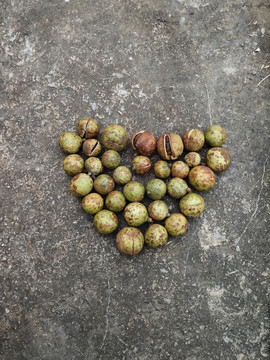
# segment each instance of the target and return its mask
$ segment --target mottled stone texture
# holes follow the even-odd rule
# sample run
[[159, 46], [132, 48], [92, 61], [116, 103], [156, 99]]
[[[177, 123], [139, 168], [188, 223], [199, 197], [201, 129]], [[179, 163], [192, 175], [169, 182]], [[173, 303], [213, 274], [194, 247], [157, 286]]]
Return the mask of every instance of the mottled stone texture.
[[[265, 359], [269, 357], [268, 337], [269, 329], [267, 286], [269, 282], [269, 218], [267, 176], [269, 165], [269, 76], [269, 6], [267, 1], [253, 0], [242, 1], [172, 0], [69, 0], [1, 0], [1, 24], [1, 142], [1, 274], [0, 360], [74, 360], [111, 359], [236, 360]], [[206, 129], [210, 124], [219, 124], [226, 129], [228, 139], [225, 146], [231, 154], [232, 164], [225, 173], [217, 175], [216, 185], [204, 196], [206, 208], [202, 216], [189, 222], [189, 230], [180, 238], [171, 238], [163, 249], [153, 250], [146, 248], [137, 257], [129, 258], [119, 253], [114, 244], [115, 235], [99, 235], [92, 226], [93, 218], [81, 209], [80, 200], [69, 192], [69, 176], [63, 172], [62, 163], [65, 156], [58, 147], [58, 138], [64, 131], [74, 131], [78, 120], [86, 116], [96, 118], [102, 131], [107, 125], [114, 123], [124, 126], [131, 137], [134, 132], [144, 129], [152, 131], [158, 137], [167, 130], [182, 135], [190, 128]], [[123, 156], [122, 165], [129, 165], [134, 152], [130, 146]], [[166, 197], [171, 212], [179, 211], [176, 203]], [[145, 183], [154, 173], [136, 179]], [[159, 157], [155, 155], [150, 158], [155, 162]]]

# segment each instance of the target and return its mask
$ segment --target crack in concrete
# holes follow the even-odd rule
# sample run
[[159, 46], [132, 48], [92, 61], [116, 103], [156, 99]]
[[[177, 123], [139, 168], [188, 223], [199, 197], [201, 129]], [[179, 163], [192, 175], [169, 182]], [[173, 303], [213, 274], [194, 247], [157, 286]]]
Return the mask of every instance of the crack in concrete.
[[246, 232], [249, 226], [253, 220], [258, 210], [258, 205], [261, 197], [262, 189], [263, 191], [265, 173], [266, 171], [266, 165], [268, 160], [270, 156], [268, 156], [264, 162], [262, 175], [261, 180], [261, 184], [260, 188], [256, 201], [255, 205], [255, 209], [249, 220], [244, 229], [238, 238], [237, 240], [236, 238], [235, 245], [236, 245], [239, 243]]

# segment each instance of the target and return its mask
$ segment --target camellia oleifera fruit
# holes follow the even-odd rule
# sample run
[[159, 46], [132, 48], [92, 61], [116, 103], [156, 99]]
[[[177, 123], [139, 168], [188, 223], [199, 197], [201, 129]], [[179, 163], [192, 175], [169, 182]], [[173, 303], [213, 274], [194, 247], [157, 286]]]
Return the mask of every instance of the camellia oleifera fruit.
[[193, 218], [197, 217], [201, 215], [204, 209], [204, 201], [202, 197], [198, 194], [194, 193], [190, 193], [190, 194], [185, 195], [180, 201], [179, 205], [181, 213], [185, 216], [189, 218]]
[[113, 212], [108, 210], [100, 210], [94, 217], [94, 225], [97, 231], [102, 234], [109, 234], [113, 232], [117, 229], [118, 225], [118, 219], [117, 215]]
[[84, 196], [91, 192], [91, 191], [93, 187], [93, 182], [92, 178], [88, 175], [84, 173], [82, 173], [75, 175], [70, 181], [70, 190], [74, 195], [79, 196]]
[[183, 214], [179, 213], [172, 213], [165, 221], [165, 227], [168, 233], [172, 236], [178, 236], [182, 235], [187, 231], [188, 227], [188, 223], [186, 218]]
[[73, 132], [65, 132], [65, 133], [61, 135], [58, 141], [60, 148], [66, 153], [73, 154], [77, 153], [80, 149], [82, 145], [82, 141], [81, 137], [77, 134]]
[[167, 231], [164, 226], [163, 226], [159, 224], [151, 224], [148, 228], [145, 233], [145, 242], [149, 247], [153, 248], [157, 248], [162, 247], [166, 244], [168, 239], [168, 235]]
[[142, 203], [136, 202], [132, 202], [125, 207], [124, 212], [124, 218], [128, 225], [132, 227], [137, 227], [143, 224], [148, 221], [149, 217], [146, 207]]
[[169, 216], [168, 206], [167, 205], [164, 201], [160, 200], [156, 200], [152, 202], [151, 202], [148, 207], [148, 212], [151, 219], [155, 220], [160, 221], [164, 220], [167, 216]]
[[63, 168], [65, 172], [69, 175], [73, 176], [83, 172], [84, 168], [84, 161], [82, 157], [80, 155], [76, 154], [71, 154], [66, 157], [63, 162]]
[[213, 147], [219, 147], [223, 145], [226, 140], [227, 134], [226, 136], [226, 132], [221, 126], [217, 125], [213, 125], [209, 127], [208, 127], [206, 131], [205, 132], [205, 140], [207, 144]]
[[114, 212], [117, 213], [122, 211], [126, 205], [126, 201], [125, 197], [122, 192], [118, 191], [111, 191], [113, 192], [108, 193], [107, 197], [106, 195], [105, 204], [106, 206], [109, 210]]
[[227, 170], [231, 162], [230, 156], [227, 150], [223, 148], [219, 147], [215, 147], [208, 150], [206, 157], [206, 160], [207, 166], [213, 170], [214, 172], [219, 173], [224, 171]]
[[184, 134], [182, 138], [184, 145], [184, 147], [186, 151], [195, 152], [201, 150], [205, 142], [205, 139], [204, 134], [201, 130], [197, 129], [193, 129], [189, 130]]
[[119, 251], [124, 254], [128, 255], [132, 255], [132, 256], [137, 254], [142, 250], [144, 243], [144, 237], [142, 233], [138, 228], [132, 227], [125, 227], [119, 231], [116, 237], [116, 246]]
[[193, 168], [192, 168], [189, 173], [188, 178], [190, 185], [195, 189], [199, 191], [207, 191], [211, 189], [214, 186], [215, 182], [215, 175], [214, 173], [209, 167], [205, 166], [197, 166]]
[[96, 214], [98, 212], [103, 209], [104, 203], [104, 201], [100, 194], [96, 193], [90, 193], [84, 197], [81, 204], [84, 211], [89, 214], [92, 215]]
[[127, 131], [121, 126], [119, 125], [108, 125], [104, 130], [102, 133], [102, 142], [104, 146], [108, 149], [119, 151], [123, 151], [126, 147], [128, 143], [129, 139]]

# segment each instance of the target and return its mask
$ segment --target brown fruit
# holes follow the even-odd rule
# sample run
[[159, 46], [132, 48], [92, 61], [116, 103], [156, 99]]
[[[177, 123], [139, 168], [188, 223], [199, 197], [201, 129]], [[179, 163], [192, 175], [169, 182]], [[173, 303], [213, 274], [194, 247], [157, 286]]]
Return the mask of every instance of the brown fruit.
[[149, 156], [155, 151], [156, 147], [156, 140], [154, 135], [149, 131], [142, 130], [134, 134], [131, 140], [131, 142], [133, 149], [140, 153], [142, 155]]
[[181, 138], [179, 135], [172, 133], [166, 132], [165, 134], [161, 135], [157, 141], [157, 150], [161, 158], [165, 160], [175, 160], [182, 154], [183, 150], [183, 143]]

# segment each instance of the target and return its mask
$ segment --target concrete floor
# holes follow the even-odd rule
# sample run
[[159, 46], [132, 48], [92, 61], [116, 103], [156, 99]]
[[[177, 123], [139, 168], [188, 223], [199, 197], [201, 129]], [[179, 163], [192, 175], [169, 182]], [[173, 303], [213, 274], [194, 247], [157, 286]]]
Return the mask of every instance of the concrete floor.
[[[1, 0], [1, 143], [1, 285], [0, 360], [52, 360], [115, 359], [232, 360], [269, 359], [269, 222], [269, 189], [266, 184], [269, 168], [269, 87], [270, 83], [269, 38], [269, 7], [267, 1], [141, 0], [65, 1]], [[194, 127], [204, 130], [211, 124], [220, 124], [227, 130], [228, 139], [225, 145], [232, 157], [231, 167], [225, 173], [218, 175], [214, 188], [204, 195], [206, 209], [202, 216], [189, 222], [189, 230], [184, 236], [170, 240], [167, 246], [156, 251], [145, 248], [141, 254], [133, 258], [120, 255], [114, 244], [115, 235], [101, 236], [93, 229], [92, 218], [82, 211], [79, 200], [68, 191], [69, 177], [62, 171], [62, 162], [65, 156], [58, 147], [58, 138], [64, 131], [74, 131], [77, 121], [85, 116], [92, 116], [98, 121], [102, 131], [109, 123], [123, 124], [130, 136], [136, 131], [149, 128], [158, 138], [165, 130], [181, 134]], [[123, 155], [122, 164], [129, 164], [134, 152], [129, 148]], [[167, 199], [172, 211], [177, 211], [177, 203]], [[145, 183], [154, 173], [138, 179]], [[155, 154], [152, 158], [153, 163], [159, 158]]]

